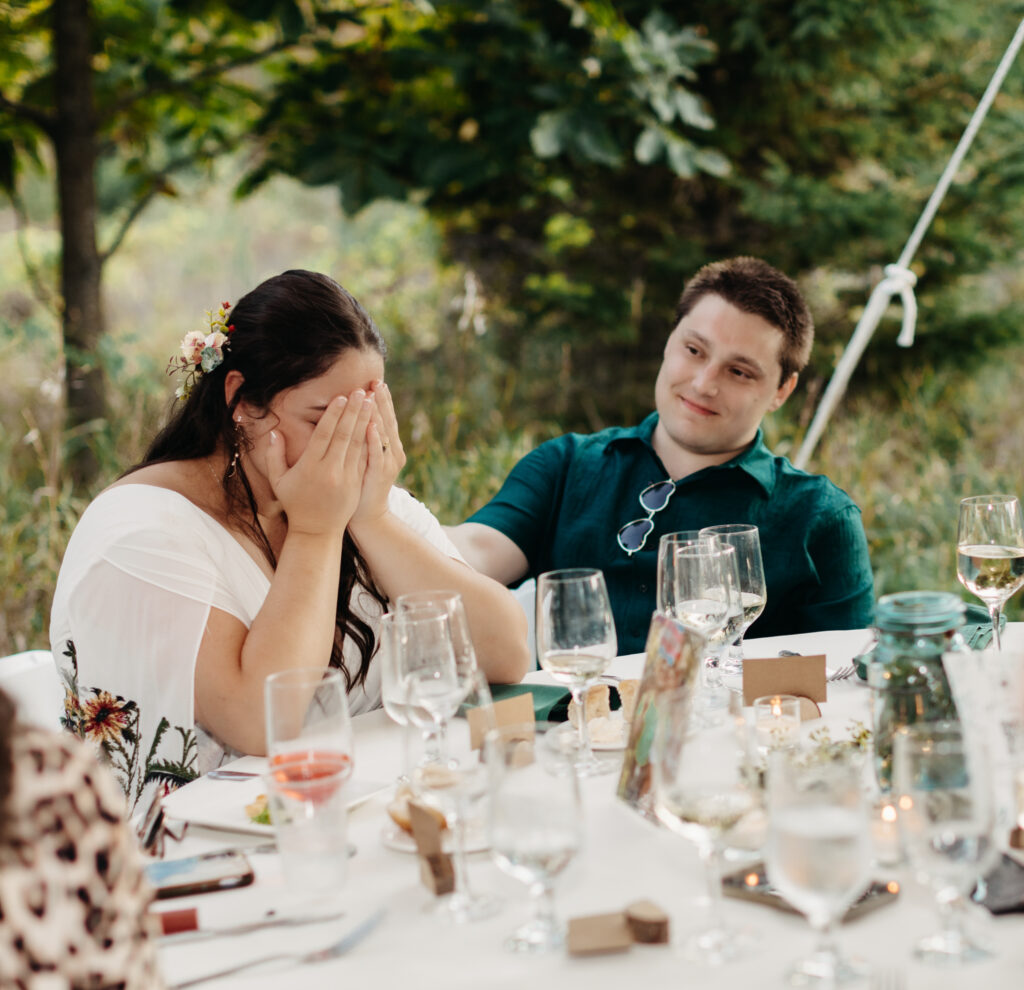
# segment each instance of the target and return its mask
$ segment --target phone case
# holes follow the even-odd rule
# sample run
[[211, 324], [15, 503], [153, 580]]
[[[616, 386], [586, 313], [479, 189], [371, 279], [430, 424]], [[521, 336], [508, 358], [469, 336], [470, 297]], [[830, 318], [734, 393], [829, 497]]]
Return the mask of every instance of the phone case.
[[159, 899], [190, 895], [210, 891], [229, 889], [249, 885], [255, 877], [246, 856], [238, 852], [221, 852], [155, 862], [146, 866], [146, 873]]
[[[789, 903], [767, 880], [764, 864], [759, 863], [723, 877], [723, 895], [765, 904], [790, 913], [801, 914], [799, 910]], [[876, 880], [871, 883], [860, 897], [849, 907], [842, 920], [849, 921], [895, 900], [900, 887], [895, 881], [885, 882]]]

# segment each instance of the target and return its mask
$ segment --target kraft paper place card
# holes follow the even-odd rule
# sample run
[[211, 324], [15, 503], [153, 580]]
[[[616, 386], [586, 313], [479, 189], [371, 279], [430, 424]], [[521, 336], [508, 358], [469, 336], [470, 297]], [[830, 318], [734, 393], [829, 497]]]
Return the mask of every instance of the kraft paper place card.
[[657, 721], [656, 701], [661, 692], [674, 690], [694, 684], [704, 642], [701, 637], [685, 628], [676, 620], [661, 613], [654, 613], [647, 640], [645, 665], [636, 694], [636, 704], [630, 727], [617, 793], [619, 797], [645, 817], [655, 821], [651, 791], [650, 751], [654, 740]]
[[470, 732], [471, 748], [478, 749], [482, 746], [485, 735], [492, 728], [520, 724], [533, 724], [535, 720], [534, 706], [532, 696], [527, 693], [505, 699], [492, 705], [469, 709], [466, 714]]
[[409, 801], [409, 815], [412, 832], [420, 863], [422, 881], [427, 888], [437, 896], [453, 892], [455, 884], [454, 867], [450, 856], [442, 851], [441, 827], [436, 815], [426, 808], [414, 801]]
[[744, 705], [752, 705], [755, 699], [763, 696], [787, 694], [808, 698], [815, 702], [827, 702], [827, 691], [825, 655], [793, 656], [743, 659], [743, 695]]
[[625, 951], [632, 947], [633, 935], [625, 913], [620, 911], [612, 913], [573, 918], [568, 921], [567, 946], [569, 954], [575, 956], [600, 954]]

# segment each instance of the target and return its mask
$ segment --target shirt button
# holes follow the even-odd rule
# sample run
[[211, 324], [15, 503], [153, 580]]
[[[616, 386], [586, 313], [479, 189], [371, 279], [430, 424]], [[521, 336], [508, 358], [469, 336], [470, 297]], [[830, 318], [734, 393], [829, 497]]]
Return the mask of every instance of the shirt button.
[[648, 586], [645, 584], [641, 584], [639, 588], [640, 592], [646, 594], [648, 591]]

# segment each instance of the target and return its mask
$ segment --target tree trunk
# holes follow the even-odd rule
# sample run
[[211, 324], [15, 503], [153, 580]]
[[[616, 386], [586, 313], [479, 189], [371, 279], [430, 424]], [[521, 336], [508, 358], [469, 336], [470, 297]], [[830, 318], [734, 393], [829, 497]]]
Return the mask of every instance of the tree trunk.
[[52, 11], [54, 36], [56, 124], [54, 138], [57, 172], [62, 251], [61, 263], [62, 319], [66, 374], [66, 423], [71, 439], [68, 451], [68, 466], [75, 487], [86, 491], [97, 479], [100, 465], [85, 425], [106, 419], [104, 377], [96, 349], [103, 330], [100, 284], [102, 265], [96, 242], [97, 207], [94, 171], [96, 152], [92, 80], [89, 0], [54, 0]]

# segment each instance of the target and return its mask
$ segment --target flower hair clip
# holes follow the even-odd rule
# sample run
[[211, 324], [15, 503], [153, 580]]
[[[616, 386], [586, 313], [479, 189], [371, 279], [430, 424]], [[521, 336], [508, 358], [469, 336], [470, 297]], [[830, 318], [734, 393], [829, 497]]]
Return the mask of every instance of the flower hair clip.
[[214, 370], [223, 362], [225, 353], [230, 345], [230, 337], [236, 326], [227, 323], [230, 302], [223, 302], [218, 310], [205, 312], [210, 331], [191, 331], [183, 337], [180, 347], [181, 354], [170, 359], [167, 374], [182, 372], [185, 380], [176, 389], [176, 398], [187, 400], [199, 377]]

